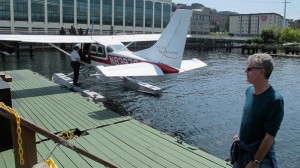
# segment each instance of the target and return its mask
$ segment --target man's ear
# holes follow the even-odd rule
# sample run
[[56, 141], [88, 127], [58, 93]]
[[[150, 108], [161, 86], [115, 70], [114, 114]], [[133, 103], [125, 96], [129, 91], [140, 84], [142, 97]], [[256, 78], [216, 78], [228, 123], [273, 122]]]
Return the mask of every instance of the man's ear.
[[265, 70], [263, 69], [259, 69], [259, 74], [263, 75], [264, 77], [265, 74]]

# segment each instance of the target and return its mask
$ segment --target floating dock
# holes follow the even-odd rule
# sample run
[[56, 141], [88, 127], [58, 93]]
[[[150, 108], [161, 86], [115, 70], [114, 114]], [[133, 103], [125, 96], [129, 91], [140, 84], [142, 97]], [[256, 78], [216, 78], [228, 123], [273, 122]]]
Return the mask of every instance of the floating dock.
[[[29, 70], [17, 70], [4, 72], [12, 77], [12, 82], [8, 83], [11, 90], [12, 106], [19, 114], [23, 118], [33, 123], [37, 126], [54, 134], [66, 130], [78, 129], [86, 134], [70, 140], [68, 142], [83, 149], [87, 152], [93, 154], [117, 167], [123, 167], [127, 168], [134, 167], [153, 167], [157, 168], [162, 167], [178, 167], [187, 168], [191, 167], [200, 168], [208, 168], [231, 167], [229, 163], [190, 145], [183, 143], [172, 137], [156, 130], [127, 116], [122, 116], [106, 108], [100, 103], [96, 103], [84, 97], [79, 94], [63, 88], [42, 76]], [[78, 167], [82, 168], [95, 167], [100, 168], [105, 166], [62, 145], [58, 145], [53, 141], [40, 134], [35, 133], [37, 157], [38, 162], [42, 162], [50, 156], [59, 168], [71, 168]], [[15, 167], [15, 159], [13, 149], [10, 149], [0, 152], [0, 168], [11, 168]], [[2, 134], [1, 139], [6, 138]], [[26, 148], [26, 144], [23, 144], [23, 148]]]

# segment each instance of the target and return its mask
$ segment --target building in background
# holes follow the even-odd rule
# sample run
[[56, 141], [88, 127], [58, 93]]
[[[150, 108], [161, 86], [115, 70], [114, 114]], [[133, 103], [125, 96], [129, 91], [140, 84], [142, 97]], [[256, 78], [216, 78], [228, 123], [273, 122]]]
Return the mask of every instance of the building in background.
[[94, 34], [100, 34], [123, 33], [129, 34], [146, 33], [160, 33], [166, 26], [170, 20], [172, 9], [172, 4], [171, 0], [26, 0], [0, 0], [0, 33], [35, 34], [59, 34], [60, 28], [69, 29], [73, 26], [77, 29], [81, 29], [84, 31], [89, 28], [91, 33], [94, 28]]
[[289, 21], [290, 25], [294, 28], [300, 28], [300, 19], [296, 19], [296, 20]]
[[259, 36], [266, 25], [273, 25], [277, 26], [282, 27], [283, 25], [284, 18], [280, 15], [275, 13], [258, 13], [256, 14], [242, 14], [234, 15], [230, 16], [229, 27], [229, 32], [235, 35], [240, 36], [245, 36], [252, 37]]
[[208, 8], [203, 5], [198, 3], [194, 3], [189, 6], [185, 4], [177, 3], [177, 8], [193, 10], [193, 14], [190, 27], [190, 33], [193, 34], [203, 35], [204, 34], [208, 34], [212, 32], [224, 32], [228, 31], [225, 26], [226, 22], [227, 19], [230, 14], [238, 14], [231, 12], [227, 11], [219, 12], [215, 9]]
[[193, 13], [191, 22], [190, 27], [190, 33], [193, 34], [206, 34], [210, 33], [211, 29], [211, 25], [212, 18], [210, 14], [211, 12], [209, 8], [202, 7], [201, 9], [193, 9]]

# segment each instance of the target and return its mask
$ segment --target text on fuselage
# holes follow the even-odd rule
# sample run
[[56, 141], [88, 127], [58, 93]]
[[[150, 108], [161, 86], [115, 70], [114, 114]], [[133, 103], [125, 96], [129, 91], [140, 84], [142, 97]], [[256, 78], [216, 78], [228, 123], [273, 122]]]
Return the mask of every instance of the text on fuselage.
[[118, 65], [125, 64], [138, 63], [139, 61], [135, 59], [121, 57], [109, 55], [109, 57], [108, 55], [110, 61], [112, 65]]

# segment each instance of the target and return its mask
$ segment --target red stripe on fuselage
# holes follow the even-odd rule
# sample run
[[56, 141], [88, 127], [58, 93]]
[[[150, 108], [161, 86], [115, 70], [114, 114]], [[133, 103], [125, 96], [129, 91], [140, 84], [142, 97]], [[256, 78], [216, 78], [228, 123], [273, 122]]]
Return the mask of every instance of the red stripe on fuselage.
[[175, 73], [179, 73], [179, 70], [168, 65], [160, 63], [152, 63], [155, 64], [160, 67], [165, 74]]
[[144, 62], [157, 65], [165, 74], [174, 73], [179, 73], [179, 70], [170, 66], [165, 64], [152, 62], [143, 60], [139, 60], [135, 59], [122, 57], [118, 56], [108, 55], [108, 59], [103, 59], [92, 57], [91, 56], [91, 60], [104, 64], [111, 65], [115, 65], [130, 64], [135, 63]]

